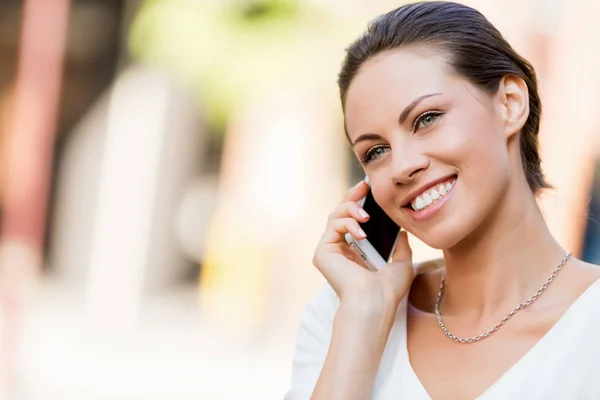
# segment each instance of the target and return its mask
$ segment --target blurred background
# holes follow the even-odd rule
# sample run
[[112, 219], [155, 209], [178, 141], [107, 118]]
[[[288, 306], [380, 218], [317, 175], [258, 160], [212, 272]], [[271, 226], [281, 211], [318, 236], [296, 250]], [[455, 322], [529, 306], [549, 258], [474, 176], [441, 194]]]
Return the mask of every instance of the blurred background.
[[[370, 18], [404, 4], [400, 1], [280, 0], [2, 0], [0, 10], [0, 399], [282, 399], [289, 384], [293, 348], [301, 311], [323, 279], [311, 264], [312, 254], [328, 215], [348, 187], [363, 177], [344, 138], [341, 112], [335, 80], [346, 46], [363, 31]], [[585, 260], [600, 264], [600, 93], [599, 2], [594, 0], [479, 0], [466, 3], [482, 11], [535, 67], [539, 75], [544, 109], [541, 137], [543, 167], [555, 187], [539, 201], [558, 241]], [[440, 255], [411, 238], [416, 262]]]

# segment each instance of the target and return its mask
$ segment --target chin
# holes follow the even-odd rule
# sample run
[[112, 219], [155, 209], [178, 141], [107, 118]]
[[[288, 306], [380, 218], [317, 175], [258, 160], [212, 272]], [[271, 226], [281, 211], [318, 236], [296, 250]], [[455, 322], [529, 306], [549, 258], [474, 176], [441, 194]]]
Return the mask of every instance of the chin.
[[464, 222], [459, 224], [448, 221], [446, 223], [440, 224], [431, 227], [427, 229], [423, 229], [417, 232], [411, 232], [422, 241], [430, 247], [439, 250], [443, 250], [451, 248], [455, 246], [467, 237], [468, 237], [470, 231]]

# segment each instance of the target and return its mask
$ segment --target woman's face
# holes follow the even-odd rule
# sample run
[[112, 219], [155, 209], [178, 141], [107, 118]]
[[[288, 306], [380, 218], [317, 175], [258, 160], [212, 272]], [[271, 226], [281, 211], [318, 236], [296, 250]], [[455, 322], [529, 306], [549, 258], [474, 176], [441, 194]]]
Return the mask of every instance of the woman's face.
[[503, 100], [497, 95], [489, 95], [453, 72], [443, 55], [424, 52], [414, 48], [396, 50], [381, 54], [363, 65], [349, 87], [345, 104], [345, 123], [354, 152], [361, 161], [370, 180], [373, 194], [377, 202], [395, 222], [434, 248], [448, 248], [458, 243], [481, 225], [500, 203], [508, 187], [510, 170], [506, 114], [503, 110]]

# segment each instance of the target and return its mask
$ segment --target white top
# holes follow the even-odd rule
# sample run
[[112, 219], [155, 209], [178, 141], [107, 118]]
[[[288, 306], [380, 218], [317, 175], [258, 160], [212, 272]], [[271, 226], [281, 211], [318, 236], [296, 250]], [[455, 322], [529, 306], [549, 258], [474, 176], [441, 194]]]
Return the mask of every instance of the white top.
[[[481, 400], [527, 399], [532, 400], [600, 399], [600, 311], [600, 279], [590, 286], [575, 302], [542, 339], [485, 392], [476, 399]], [[331, 338], [333, 319], [340, 301], [330, 285], [324, 285], [310, 301], [302, 318], [293, 360], [292, 386], [286, 398], [290, 400], [302, 400], [310, 398], [325, 359]], [[371, 399], [423, 400], [430, 398], [410, 365], [407, 349], [406, 330], [407, 298], [401, 302], [384, 352], [376, 379]]]

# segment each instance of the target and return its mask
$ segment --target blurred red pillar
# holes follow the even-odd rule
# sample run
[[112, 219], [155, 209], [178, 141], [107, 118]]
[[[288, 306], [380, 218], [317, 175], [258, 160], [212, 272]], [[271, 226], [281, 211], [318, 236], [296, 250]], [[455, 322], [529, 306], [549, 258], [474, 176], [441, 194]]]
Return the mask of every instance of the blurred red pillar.
[[13, 107], [8, 128], [5, 155], [5, 165], [4, 212], [0, 236], [1, 241], [14, 240], [26, 243], [39, 251], [43, 243], [52, 150], [58, 110], [67, 25], [69, 0], [26, 0], [24, 6], [22, 32]]
[[40, 271], [45, 233], [49, 186], [54, 137], [56, 129], [60, 95], [61, 80], [68, 20], [69, 0], [26, 0], [24, 4], [17, 74], [6, 129], [6, 138], [2, 155], [3, 191], [3, 213], [0, 228], [0, 293], [4, 318], [1, 355], [3, 381], [11, 388], [16, 381], [19, 323], [25, 293], [30, 289], [32, 279]]

